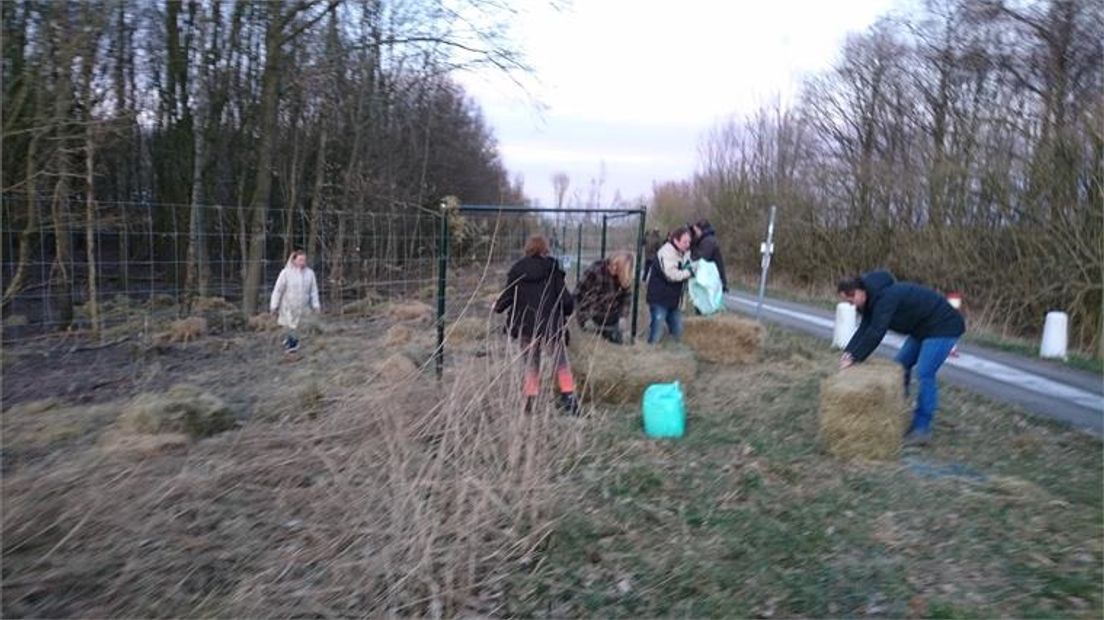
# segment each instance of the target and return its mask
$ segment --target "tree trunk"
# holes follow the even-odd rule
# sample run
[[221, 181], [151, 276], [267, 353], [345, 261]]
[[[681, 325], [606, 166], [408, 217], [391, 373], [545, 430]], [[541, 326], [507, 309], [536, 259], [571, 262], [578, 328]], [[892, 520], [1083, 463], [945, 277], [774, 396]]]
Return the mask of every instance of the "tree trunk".
[[310, 257], [314, 256], [319, 244], [320, 219], [322, 212], [321, 204], [324, 185], [326, 161], [326, 148], [327, 136], [325, 124], [323, 122], [320, 132], [320, 141], [316, 163], [314, 187], [312, 193], [310, 216], [308, 222], [307, 252]]
[[252, 219], [245, 277], [243, 284], [243, 311], [251, 316], [255, 311], [264, 268], [268, 211], [271, 194], [273, 150], [277, 117], [279, 76], [282, 32], [282, 0], [274, 0], [266, 6], [269, 12], [265, 38], [265, 61], [262, 77], [262, 93], [260, 115], [260, 132], [257, 159], [256, 187], [251, 202]]
[[22, 289], [31, 255], [31, 241], [38, 228], [38, 210], [37, 197], [35, 191], [35, 161], [38, 133], [32, 135], [28, 148], [25, 181], [26, 222], [19, 238], [19, 246], [16, 270], [4, 291], [0, 304], [0, 308], [6, 307]]

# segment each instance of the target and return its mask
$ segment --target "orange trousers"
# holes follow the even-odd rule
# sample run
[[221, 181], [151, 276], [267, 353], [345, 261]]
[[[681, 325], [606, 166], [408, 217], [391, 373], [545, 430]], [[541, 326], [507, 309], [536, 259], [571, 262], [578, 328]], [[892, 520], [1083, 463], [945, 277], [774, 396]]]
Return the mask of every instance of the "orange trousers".
[[551, 344], [543, 341], [539, 338], [534, 339], [522, 336], [521, 344], [526, 360], [523, 388], [523, 394], [527, 397], [535, 397], [539, 394], [542, 350], [547, 347], [552, 347], [552, 353], [555, 357], [555, 374], [558, 387], [560, 392], [566, 394], [574, 393], [575, 385], [566, 349], [562, 342]]

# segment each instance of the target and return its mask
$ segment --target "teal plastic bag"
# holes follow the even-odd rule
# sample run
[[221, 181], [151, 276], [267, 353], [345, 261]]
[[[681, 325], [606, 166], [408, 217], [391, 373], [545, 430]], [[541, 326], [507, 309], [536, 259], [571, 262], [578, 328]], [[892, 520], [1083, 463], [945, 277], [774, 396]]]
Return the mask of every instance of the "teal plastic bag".
[[698, 260], [694, 270], [695, 275], [690, 281], [689, 292], [692, 302], [701, 314], [706, 315], [714, 314], [724, 309], [723, 287], [718, 269], [715, 263], [705, 260]]
[[683, 393], [680, 385], [677, 381], [673, 383], [651, 385], [645, 389], [642, 406], [644, 431], [648, 437], [657, 438], [676, 438], [681, 437], [685, 434], [686, 416]]

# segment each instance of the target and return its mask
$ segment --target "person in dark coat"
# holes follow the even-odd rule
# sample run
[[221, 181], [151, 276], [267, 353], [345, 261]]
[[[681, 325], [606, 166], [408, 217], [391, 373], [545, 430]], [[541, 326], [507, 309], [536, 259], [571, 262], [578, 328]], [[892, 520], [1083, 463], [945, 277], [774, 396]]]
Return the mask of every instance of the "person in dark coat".
[[585, 328], [591, 322], [604, 338], [616, 344], [624, 343], [620, 323], [621, 319], [627, 316], [631, 306], [631, 289], [634, 278], [634, 259], [630, 252], [615, 252], [609, 258], [596, 261], [585, 271], [575, 293], [577, 308], [576, 317], [580, 327]]
[[524, 257], [515, 263], [508, 272], [506, 285], [492, 308], [497, 314], [509, 311], [508, 326], [511, 337], [519, 340], [523, 352], [527, 359], [523, 390], [526, 400], [526, 411], [531, 411], [535, 398], [539, 392], [541, 359], [542, 351], [549, 350], [555, 359], [557, 380], [560, 393], [559, 406], [568, 414], [576, 414], [578, 410], [574, 381], [566, 350], [566, 318], [574, 312], [574, 300], [565, 284], [565, 273], [557, 261], [549, 256], [550, 251], [548, 241], [540, 235], [529, 238], [525, 246]]
[[714, 263], [718, 269], [724, 293], [729, 291], [723, 257], [715, 235], [715, 230], [708, 220], [702, 219], [692, 226], [693, 240], [691, 247], [691, 259], [695, 261], [700, 260], [706, 260]]
[[888, 271], [874, 271], [855, 278], [846, 278], [840, 281], [837, 288], [840, 298], [853, 304], [862, 315], [859, 328], [845, 348], [840, 361], [841, 369], [866, 360], [880, 344], [889, 329], [908, 336], [895, 360], [903, 366], [906, 395], [909, 390], [913, 366], [917, 368], [920, 383], [916, 409], [905, 439], [908, 445], [925, 445], [931, 441], [933, 418], [938, 405], [938, 390], [936, 374], [966, 329], [963, 318], [940, 293], [917, 284], [897, 281]]
[[680, 227], [671, 232], [667, 241], [659, 249], [649, 275], [646, 299], [649, 306], [650, 315], [649, 344], [658, 342], [665, 322], [671, 335], [676, 341], [681, 338], [682, 326], [680, 307], [686, 282], [693, 276], [690, 258], [691, 231], [686, 227]]

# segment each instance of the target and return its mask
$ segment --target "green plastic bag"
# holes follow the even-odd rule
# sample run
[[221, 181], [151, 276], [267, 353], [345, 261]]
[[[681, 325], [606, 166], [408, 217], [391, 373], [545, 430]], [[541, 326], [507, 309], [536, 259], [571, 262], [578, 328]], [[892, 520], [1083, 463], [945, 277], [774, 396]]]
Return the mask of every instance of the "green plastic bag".
[[715, 263], [707, 260], [698, 260], [694, 270], [694, 276], [690, 281], [689, 292], [692, 302], [701, 314], [706, 315], [716, 314], [724, 309], [724, 300], [723, 287], [718, 269]]
[[644, 432], [648, 437], [657, 438], [675, 438], [682, 437], [685, 432], [686, 416], [684, 399], [680, 384], [676, 382], [666, 384], [652, 384], [645, 390], [642, 407]]

